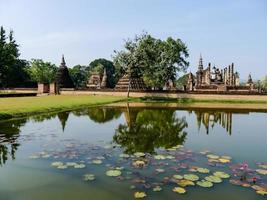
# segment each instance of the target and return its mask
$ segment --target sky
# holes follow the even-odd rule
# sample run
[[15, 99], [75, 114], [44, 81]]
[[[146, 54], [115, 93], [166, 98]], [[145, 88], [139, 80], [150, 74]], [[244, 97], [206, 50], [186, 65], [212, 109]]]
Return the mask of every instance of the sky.
[[233, 62], [242, 79], [246, 79], [250, 72], [255, 80], [267, 74], [267, 0], [182, 0], [55, 0], [0, 0], [0, 24], [7, 30], [13, 29], [17, 41], [20, 46], [21, 58], [29, 60], [33, 58], [42, 59], [59, 65], [63, 53], [68, 66], [71, 67], [78, 64], [87, 65], [96, 58], [112, 59], [115, 50], [123, 49], [124, 40], [130, 38], [145, 31], [157, 38], [164, 39], [168, 37], [179, 38], [187, 44], [190, 56], [187, 60], [191, 63], [188, 71], [196, 72], [200, 53], [206, 66], [210, 62], [220, 68], [226, 67]]

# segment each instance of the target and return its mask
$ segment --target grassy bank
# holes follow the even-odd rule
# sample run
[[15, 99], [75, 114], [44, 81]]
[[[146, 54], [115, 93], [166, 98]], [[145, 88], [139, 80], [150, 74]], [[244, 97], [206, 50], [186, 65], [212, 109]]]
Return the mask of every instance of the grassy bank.
[[95, 96], [81, 95], [77, 96], [71, 95], [60, 95], [56, 96], [52, 96], [30, 97], [8, 98], [0, 98], [0, 120], [29, 116], [29, 115], [40, 114], [55, 111], [59, 111], [70, 110], [85, 106], [91, 106], [112, 103], [125, 100], [125, 97], [105, 96]]

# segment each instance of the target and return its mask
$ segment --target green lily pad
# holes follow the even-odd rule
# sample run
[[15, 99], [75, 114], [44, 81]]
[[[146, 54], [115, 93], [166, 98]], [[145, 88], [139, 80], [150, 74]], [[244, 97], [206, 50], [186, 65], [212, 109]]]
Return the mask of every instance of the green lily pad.
[[163, 155], [156, 155], [153, 157], [157, 160], [165, 160], [167, 158]]
[[165, 172], [165, 170], [160, 168], [158, 168], [154, 170], [157, 171], [155, 172], [161, 173]]
[[144, 157], [145, 155], [145, 153], [141, 152], [137, 152], [133, 154], [135, 155], [133, 156], [140, 157]]
[[222, 181], [223, 180], [219, 177], [211, 175], [212, 176], [209, 176], [205, 177], [205, 181], [206, 180], [213, 183], [221, 183]]
[[135, 192], [134, 194], [134, 198], [139, 199], [143, 198], [147, 196], [145, 192]]
[[51, 163], [51, 166], [56, 167], [64, 165], [64, 163], [62, 162], [57, 162], [59, 161]]
[[184, 188], [180, 187], [175, 187], [175, 189], [174, 187], [172, 191], [180, 194], [185, 194], [186, 192], [186, 190]]
[[92, 162], [93, 164], [97, 164], [98, 165], [103, 163], [102, 160], [93, 160]]
[[197, 170], [196, 168], [197, 172], [202, 173], [209, 173], [211, 171], [209, 169], [205, 168], [197, 168]]
[[91, 174], [85, 174], [84, 177], [84, 181], [91, 181], [95, 180], [95, 175]]
[[162, 190], [163, 189], [159, 186], [157, 186], [153, 188], [154, 193], [155, 192], [158, 192]]
[[74, 162], [68, 162], [67, 161], [66, 166], [71, 167], [73, 167], [78, 164]]
[[57, 166], [57, 169], [65, 169], [69, 168], [65, 165], [61, 165]]
[[74, 168], [77, 169], [81, 169], [86, 167], [86, 165], [84, 164], [78, 164], [74, 165]]
[[199, 178], [197, 175], [191, 174], [186, 174], [182, 177], [184, 177], [184, 179], [192, 181], [196, 181], [200, 179]]
[[263, 175], [267, 175], [267, 170], [263, 169], [258, 169], [255, 171], [259, 174]]
[[208, 154], [207, 157], [211, 159], [219, 159], [220, 157], [216, 155], [212, 154]]
[[218, 171], [217, 171], [213, 173], [214, 176], [225, 179], [228, 178], [230, 178], [230, 175], [224, 172]]
[[120, 170], [108, 170], [107, 172], [106, 170], [106, 175], [112, 177], [116, 177], [121, 175], [122, 174]]
[[180, 180], [184, 178], [183, 177], [182, 175], [173, 175], [173, 178], [176, 179]]
[[131, 156], [127, 154], [120, 154], [119, 157], [122, 158], [129, 158]]
[[213, 186], [213, 183], [209, 181], [203, 180], [199, 181], [196, 183], [196, 184], [202, 187], [209, 188]]

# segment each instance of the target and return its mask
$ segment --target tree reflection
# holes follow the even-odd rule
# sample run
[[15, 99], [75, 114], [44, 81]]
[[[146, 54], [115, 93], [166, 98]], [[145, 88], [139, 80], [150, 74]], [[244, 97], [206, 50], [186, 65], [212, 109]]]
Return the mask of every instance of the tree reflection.
[[96, 107], [94, 108], [90, 108], [78, 111], [72, 112], [77, 116], [83, 116], [87, 115], [93, 121], [97, 123], [105, 123], [111, 121], [120, 117], [122, 113], [122, 112], [120, 109], [116, 108], [110, 108], [100, 107]]
[[14, 160], [15, 158], [15, 154], [17, 150], [20, 145], [17, 140], [19, 136], [20, 131], [20, 127], [24, 125], [25, 124], [27, 120], [26, 119], [22, 119], [20, 120], [16, 120], [8, 121], [0, 123], [0, 166], [1, 166], [6, 163], [6, 161], [10, 158]]
[[186, 138], [187, 133], [183, 131], [188, 125], [185, 118], [178, 118], [176, 115], [174, 110], [159, 109], [147, 110], [140, 110], [127, 108], [125, 112], [126, 124], [120, 124], [116, 130], [113, 138], [114, 142], [120, 145], [125, 149], [125, 153], [131, 154], [135, 152], [143, 152], [154, 153], [156, 148], [169, 148], [175, 146], [179, 144], [183, 144]]

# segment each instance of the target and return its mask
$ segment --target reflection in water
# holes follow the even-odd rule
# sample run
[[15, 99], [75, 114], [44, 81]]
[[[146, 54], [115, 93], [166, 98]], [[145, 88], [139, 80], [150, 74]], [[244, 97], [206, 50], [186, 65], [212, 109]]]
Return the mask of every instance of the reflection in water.
[[[169, 109], [135, 108], [127, 106], [129, 107], [119, 108], [115, 107], [111, 108], [107, 107], [101, 107], [89, 108], [68, 112], [53, 113], [42, 115], [33, 116], [27, 119], [13, 120], [0, 123], [0, 165], [2, 165], [10, 158], [15, 159], [15, 153], [19, 145], [18, 136], [19, 138], [20, 129], [28, 120], [32, 120], [34, 122], [42, 122], [46, 120], [52, 120], [58, 118], [64, 133], [70, 114], [77, 116], [87, 116], [94, 122], [102, 124], [119, 118], [123, 114], [125, 118], [125, 123], [119, 124], [116, 129], [112, 140], [123, 147], [125, 152], [130, 154], [138, 151], [143, 152], [154, 153], [157, 148], [169, 148], [185, 142], [186, 136], [184, 129], [188, 127], [188, 124], [185, 117], [177, 117], [175, 109]], [[209, 134], [210, 128], [212, 128], [217, 124], [221, 125], [231, 136], [232, 132], [232, 112], [222, 112], [207, 110], [195, 110], [187, 112], [196, 114], [196, 121], [199, 128], [204, 125], [207, 134]]]
[[187, 133], [182, 130], [187, 127], [187, 124], [185, 118], [178, 118], [175, 114], [175, 110], [146, 110], [128, 109], [124, 112], [127, 124], [120, 124], [116, 130], [115, 134], [113, 138], [114, 142], [120, 145], [124, 148], [125, 153], [131, 154], [137, 152], [141, 152], [154, 153], [156, 148], [170, 148], [179, 144], [183, 144], [186, 138]]
[[119, 118], [121, 116], [122, 112], [120, 109], [114, 108], [110, 108], [94, 107], [96, 108], [91, 108], [85, 109], [81, 111], [74, 111], [73, 113], [77, 116], [85, 116], [87, 115], [93, 121], [97, 123], [105, 123], [111, 121], [111, 120]]
[[217, 124], [221, 125], [231, 136], [232, 132], [232, 113], [228, 112], [221, 112], [203, 111], [194, 111], [195, 114], [197, 118], [198, 129], [199, 128], [200, 130], [201, 124], [203, 124], [206, 130], [206, 133], [209, 134], [209, 130], [210, 126], [212, 128]]
[[15, 153], [20, 144], [19, 144], [17, 140], [19, 136], [20, 131], [20, 127], [24, 125], [25, 124], [27, 120], [25, 119], [21, 119], [23, 120], [13, 120], [8, 122], [0, 123], [0, 166], [1, 166], [6, 163], [6, 162], [10, 157], [13, 159], [15, 159]]

